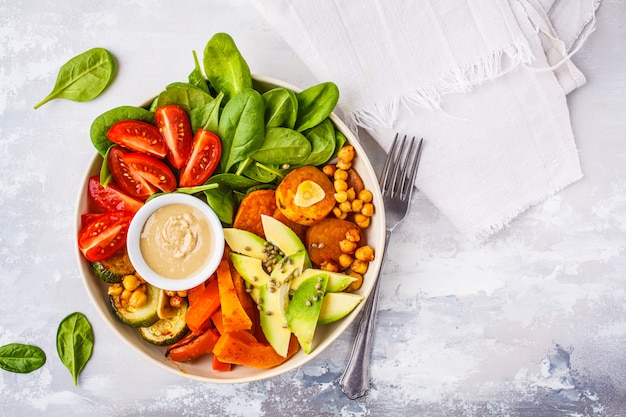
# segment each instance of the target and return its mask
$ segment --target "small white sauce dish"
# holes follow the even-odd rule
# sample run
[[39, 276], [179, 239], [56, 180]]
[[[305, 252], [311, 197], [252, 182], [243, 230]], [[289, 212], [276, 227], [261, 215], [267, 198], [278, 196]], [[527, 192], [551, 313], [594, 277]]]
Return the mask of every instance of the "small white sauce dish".
[[[211, 208], [203, 201], [191, 195], [179, 193], [169, 193], [153, 198], [137, 211], [130, 224], [127, 237], [127, 249], [130, 260], [139, 275], [149, 283], [160, 289], [176, 291], [188, 290], [200, 284], [209, 278], [216, 270], [222, 258], [225, 244], [222, 226], [220, 220]], [[209, 236], [198, 237], [209, 244], [210, 248], [204, 263], [198, 270], [183, 278], [170, 278], [156, 272], [153, 268], [149, 266], [142, 250], [141, 240], [146, 224], [152, 215], [160, 209], [172, 205], [185, 205], [192, 208], [207, 219]]]

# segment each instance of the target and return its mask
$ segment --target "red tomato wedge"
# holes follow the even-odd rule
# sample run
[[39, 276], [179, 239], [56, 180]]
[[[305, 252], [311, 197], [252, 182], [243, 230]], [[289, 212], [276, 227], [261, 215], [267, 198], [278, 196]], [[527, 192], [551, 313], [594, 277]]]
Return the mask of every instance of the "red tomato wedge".
[[129, 211], [135, 214], [144, 203], [140, 200], [132, 197], [123, 192], [120, 187], [113, 183], [110, 183], [105, 187], [101, 185], [99, 176], [91, 176], [88, 181], [88, 188], [89, 194], [93, 201], [101, 208], [106, 211], [113, 211], [117, 210], [122, 211]]
[[158, 191], [158, 189], [142, 177], [136, 174], [134, 170], [130, 168], [123, 158], [129, 152], [118, 146], [115, 146], [109, 151], [108, 160], [109, 169], [115, 181], [125, 193], [132, 197], [142, 201], [146, 200], [148, 197]]
[[100, 261], [108, 258], [124, 247], [128, 230], [132, 216], [132, 213], [124, 211], [112, 211], [103, 214], [88, 224], [79, 232], [78, 241], [79, 248], [83, 254], [89, 261], [94, 262]]
[[167, 147], [164, 139], [157, 127], [146, 122], [134, 120], [125, 120], [116, 123], [110, 128], [107, 134], [108, 139], [117, 144], [126, 148], [139, 152], [148, 154], [162, 159], [167, 153]]
[[172, 166], [176, 168], [181, 168], [185, 163], [188, 157], [190, 151], [193, 138], [193, 134], [189, 118], [184, 110], [180, 106], [174, 105], [167, 105], [156, 109], [155, 114], [155, 121], [158, 129], [165, 141], [168, 150], [167, 159]]
[[162, 161], [151, 156], [136, 152], [127, 153], [122, 156], [123, 161], [134, 175], [139, 177], [146, 181], [153, 186], [165, 192], [173, 192], [176, 188], [176, 179], [171, 169]]
[[180, 187], [192, 187], [202, 185], [211, 175], [215, 170], [220, 161], [222, 149], [221, 142], [218, 136], [211, 132], [200, 129], [194, 135], [191, 153], [187, 161], [180, 174]]

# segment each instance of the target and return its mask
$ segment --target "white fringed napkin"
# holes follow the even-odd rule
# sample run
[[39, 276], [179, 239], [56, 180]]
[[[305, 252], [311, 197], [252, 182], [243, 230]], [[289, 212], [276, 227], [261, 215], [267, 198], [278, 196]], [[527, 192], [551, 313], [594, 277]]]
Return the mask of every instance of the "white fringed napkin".
[[[518, 214], [580, 178], [582, 174], [571, 128], [565, 95], [586, 81], [568, 59], [567, 53], [593, 14], [597, 3], [585, 8], [582, 0], [566, 0], [570, 6], [562, 6], [559, 0], [315, 0], [277, 0], [269, 2], [253, 0], [254, 4], [299, 55], [321, 81], [334, 81], [342, 92], [339, 105], [351, 128], [364, 127], [387, 149], [396, 131], [426, 138], [417, 183], [418, 188], [463, 234], [480, 240], [499, 230]], [[566, 33], [569, 39], [560, 39], [558, 33]], [[560, 27], [555, 29], [553, 21], [559, 21]]]

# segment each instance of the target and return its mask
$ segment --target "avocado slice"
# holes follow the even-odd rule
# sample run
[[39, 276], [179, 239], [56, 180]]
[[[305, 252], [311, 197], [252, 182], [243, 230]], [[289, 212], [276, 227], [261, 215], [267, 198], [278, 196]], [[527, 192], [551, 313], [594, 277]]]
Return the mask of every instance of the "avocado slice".
[[339, 292], [331, 293], [329, 292], [325, 294], [322, 303], [317, 324], [322, 325], [328, 324], [339, 320], [343, 318], [353, 311], [356, 307], [363, 299], [362, 295], [351, 293]]
[[270, 277], [263, 267], [263, 263], [261, 259], [256, 258], [232, 252], [230, 256], [233, 265], [237, 271], [246, 282], [254, 287], [259, 287], [269, 282]]
[[303, 281], [295, 292], [288, 306], [286, 313], [287, 324], [291, 330], [296, 336], [304, 352], [308, 354], [312, 351], [313, 338], [317, 324], [328, 280], [328, 273], [321, 272], [320, 274], [314, 275]]
[[357, 278], [341, 273], [312, 268], [308, 268], [303, 271], [302, 274], [295, 278], [291, 284], [291, 289], [295, 291], [301, 284], [303, 282], [312, 276], [322, 273], [328, 274], [328, 282], [326, 292], [339, 292], [345, 290]]
[[279, 355], [283, 357], [287, 356], [291, 332], [287, 324], [285, 314], [285, 310], [289, 300], [289, 289], [288, 285], [282, 285], [278, 288], [274, 283], [268, 282], [260, 287], [259, 291], [260, 321], [261, 326], [266, 338], [270, 344]]
[[305, 265], [310, 268], [311, 264], [305, 245], [303, 243], [293, 230], [283, 223], [273, 217], [265, 215], [261, 215], [261, 217], [263, 228], [267, 241], [276, 246], [286, 255], [291, 255], [302, 251], [306, 256], [305, 261]]
[[234, 252], [260, 259], [264, 259], [267, 257], [265, 248], [269, 245], [264, 239], [253, 233], [245, 230], [233, 228], [224, 228], [223, 231], [225, 240], [228, 245]]

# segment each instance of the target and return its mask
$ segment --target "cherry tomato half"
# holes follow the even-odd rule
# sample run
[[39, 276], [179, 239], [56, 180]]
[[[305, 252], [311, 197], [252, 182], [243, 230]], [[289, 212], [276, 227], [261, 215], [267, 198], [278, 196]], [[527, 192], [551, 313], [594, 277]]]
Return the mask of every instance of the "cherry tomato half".
[[218, 136], [211, 132], [199, 128], [194, 137], [190, 156], [180, 174], [180, 187], [193, 187], [203, 184], [211, 175], [215, 170], [220, 161], [222, 149], [221, 142]]
[[123, 192], [119, 186], [114, 183], [110, 183], [105, 187], [100, 183], [100, 179], [97, 175], [89, 178], [88, 183], [88, 192], [93, 201], [101, 208], [106, 211], [113, 211], [118, 210], [136, 213], [143, 204], [141, 200], [132, 197]]
[[115, 146], [109, 151], [108, 160], [109, 169], [115, 181], [125, 193], [136, 199], [143, 201], [153, 194], [159, 190], [149, 182], [135, 172], [135, 170], [130, 168], [123, 158], [129, 152], [118, 146]]
[[122, 158], [124, 162], [133, 174], [143, 179], [153, 186], [165, 192], [173, 192], [176, 188], [176, 179], [171, 169], [162, 161], [148, 155], [135, 152], [124, 154]]
[[155, 120], [157, 127], [164, 139], [168, 150], [167, 159], [172, 166], [176, 168], [181, 168], [187, 159], [190, 151], [193, 135], [189, 118], [183, 108], [173, 104], [157, 108], [155, 112]]
[[125, 120], [116, 123], [110, 128], [107, 134], [108, 139], [117, 144], [131, 150], [148, 154], [162, 159], [167, 153], [167, 147], [164, 139], [157, 127], [146, 122], [135, 120]]
[[94, 262], [100, 261], [108, 258], [121, 249], [126, 243], [126, 238], [131, 219], [133, 215], [131, 213], [123, 211], [111, 211], [97, 217], [89, 223], [79, 232], [78, 241], [79, 248], [83, 254], [89, 261]]

